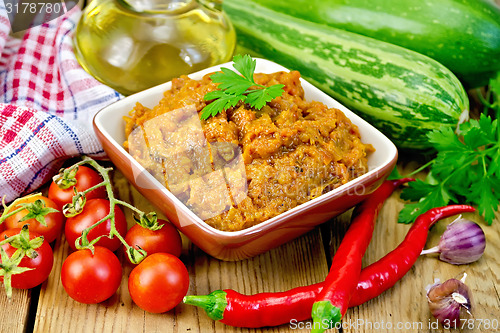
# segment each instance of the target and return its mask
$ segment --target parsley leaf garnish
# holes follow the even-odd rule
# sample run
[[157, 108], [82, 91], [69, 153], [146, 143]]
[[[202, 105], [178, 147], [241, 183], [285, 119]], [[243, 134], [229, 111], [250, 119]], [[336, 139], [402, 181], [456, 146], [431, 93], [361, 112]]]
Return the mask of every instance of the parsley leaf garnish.
[[[235, 106], [240, 102], [248, 103], [252, 108], [260, 109], [268, 102], [277, 97], [282, 95], [284, 84], [277, 84], [268, 87], [255, 83], [253, 76], [257, 62], [248, 55], [236, 55], [233, 59], [234, 67], [240, 74], [228, 68], [222, 67], [220, 72], [213, 73], [210, 77], [213, 82], [219, 84], [217, 90], [208, 93], [204, 96], [204, 100], [214, 100], [202, 109], [201, 119], [206, 119], [211, 116], [214, 116], [223, 111]], [[254, 87], [258, 89], [249, 89]]]
[[473, 119], [460, 125], [458, 137], [451, 128], [431, 131], [428, 135], [429, 141], [432, 142], [437, 151], [436, 157], [428, 163], [430, 171], [426, 179], [409, 183], [409, 186], [402, 191], [400, 198], [415, 202], [406, 205], [400, 213], [398, 222], [407, 223], [413, 222], [418, 215], [432, 208], [446, 205], [452, 202], [457, 203], [462, 202], [476, 205], [479, 212], [488, 224], [492, 223], [500, 202], [500, 121], [500, 72], [496, 78], [490, 81], [488, 95], [492, 96], [492, 103], [484, 100], [486, 110], [491, 109], [496, 113], [496, 119], [483, 112], [478, 120]]
[[210, 116], [214, 116], [218, 113], [223, 110], [227, 110], [228, 108], [233, 107], [239, 102], [245, 100], [246, 96], [241, 97], [238, 95], [229, 94], [221, 90], [216, 90], [211, 92], [210, 92], [205, 95], [205, 99], [215, 99], [213, 102], [203, 108], [201, 118], [206, 120]]

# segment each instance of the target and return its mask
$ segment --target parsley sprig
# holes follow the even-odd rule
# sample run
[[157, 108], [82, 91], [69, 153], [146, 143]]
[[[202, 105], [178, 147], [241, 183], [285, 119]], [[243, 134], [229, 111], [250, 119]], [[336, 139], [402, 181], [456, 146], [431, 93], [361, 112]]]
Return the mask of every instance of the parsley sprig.
[[[208, 93], [204, 96], [204, 100], [215, 100], [203, 108], [201, 115], [201, 119], [206, 119], [211, 116], [214, 116], [221, 112], [237, 105], [240, 101], [249, 104], [252, 108], [260, 109], [268, 102], [277, 97], [282, 95], [284, 84], [277, 84], [268, 87], [255, 83], [253, 76], [257, 62], [248, 55], [236, 55], [233, 59], [234, 64], [233, 66], [240, 74], [228, 68], [222, 67], [220, 72], [216, 72], [210, 76], [211, 80], [215, 83], [219, 83], [218, 88], [220, 89]], [[254, 87], [258, 89], [249, 89]]]
[[399, 216], [399, 222], [411, 224], [420, 213], [432, 208], [446, 205], [452, 202], [458, 203], [462, 202], [477, 205], [479, 212], [488, 224], [492, 223], [500, 201], [500, 72], [496, 78], [491, 80], [487, 94], [490, 99], [483, 99], [486, 108], [494, 111], [496, 119], [483, 112], [478, 120], [473, 119], [460, 125], [458, 137], [450, 127], [432, 131], [428, 135], [429, 140], [433, 143], [437, 151], [436, 157], [417, 171], [430, 167], [428, 175], [424, 181], [420, 180], [409, 183], [409, 186], [402, 191], [401, 199], [414, 201], [403, 208]]

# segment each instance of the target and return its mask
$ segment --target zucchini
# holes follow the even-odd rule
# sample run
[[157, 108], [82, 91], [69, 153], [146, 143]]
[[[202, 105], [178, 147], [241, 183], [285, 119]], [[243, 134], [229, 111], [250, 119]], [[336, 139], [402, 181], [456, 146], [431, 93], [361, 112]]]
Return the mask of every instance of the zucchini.
[[298, 70], [304, 78], [351, 109], [384, 133], [401, 149], [428, 150], [433, 148], [426, 136], [429, 131], [447, 126], [455, 129], [462, 115], [468, 115], [468, 100], [467, 95], [457, 77], [437, 61], [420, 54], [395, 45], [376, 40], [371, 38], [292, 17], [266, 8], [248, 0], [232, 0], [223, 2], [223, 8], [230, 18], [237, 32], [239, 46], [251, 51], [252, 55], [267, 58], [291, 69]]
[[486, 85], [489, 78], [494, 77], [496, 72], [500, 70], [500, 8], [491, 0], [376, 0], [303, 0], [251, 0], [268, 8], [310, 21], [357, 33], [404, 47], [426, 55], [440, 62], [457, 75], [468, 88], [472, 88]]

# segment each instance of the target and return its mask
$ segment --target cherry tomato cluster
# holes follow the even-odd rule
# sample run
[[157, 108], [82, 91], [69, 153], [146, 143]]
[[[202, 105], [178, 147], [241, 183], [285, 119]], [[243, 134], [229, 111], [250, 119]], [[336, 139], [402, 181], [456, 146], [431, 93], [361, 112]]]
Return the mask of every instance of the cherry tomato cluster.
[[[59, 237], [63, 230], [69, 247], [74, 251], [64, 260], [61, 271], [61, 282], [68, 295], [76, 301], [88, 304], [99, 303], [113, 296], [120, 286], [123, 272], [122, 264], [114, 252], [128, 249], [148, 256], [132, 269], [128, 281], [129, 292], [133, 301], [141, 308], [149, 312], [158, 313], [169, 311], [178, 304], [187, 293], [189, 285], [189, 274], [183, 262], [178, 258], [181, 254], [182, 242], [178, 230], [168, 221], [154, 218], [151, 224], [137, 223], [127, 230], [127, 221], [123, 212], [113, 197], [108, 197], [110, 185], [109, 178], [89, 167], [78, 164], [78, 168], [72, 168], [50, 184], [48, 196], [32, 195], [19, 199], [4, 209], [4, 214], [9, 213], [0, 225], [0, 242], [4, 241], [0, 248], [0, 265], [9, 275], [12, 287], [26, 289], [34, 287], [46, 280], [53, 266], [53, 252], [49, 244]], [[76, 214], [70, 214], [66, 221], [63, 212], [68, 207], [75, 208], [77, 193], [85, 192], [82, 207]], [[23, 241], [7, 242], [15, 237], [24, 237]], [[12, 244], [26, 244], [20, 249]], [[130, 259], [125, 255], [127, 264], [131, 264]], [[82, 243], [83, 233], [86, 237]], [[5, 280], [0, 275], [0, 281]], [[112, 206], [113, 213], [109, 214]]]

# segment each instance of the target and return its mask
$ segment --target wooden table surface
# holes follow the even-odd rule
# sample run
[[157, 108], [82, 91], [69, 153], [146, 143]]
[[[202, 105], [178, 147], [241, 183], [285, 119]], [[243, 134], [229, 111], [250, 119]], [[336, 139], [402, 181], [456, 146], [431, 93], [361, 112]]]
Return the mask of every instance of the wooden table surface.
[[[149, 314], [134, 305], [128, 293], [127, 280], [131, 267], [125, 265], [122, 283], [116, 294], [111, 299], [96, 305], [81, 304], [73, 300], [65, 293], [60, 280], [61, 264], [71, 251], [63, 236], [53, 244], [55, 260], [53, 270], [47, 281], [39, 287], [29, 291], [15, 290], [11, 301], [6, 298], [4, 291], [0, 289], [0, 332], [72, 332], [297, 332], [308, 331], [295, 325], [283, 325], [279, 327], [254, 330], [233, 328], [212, 320], [202, 311], [194, 307], [181, 304], [171, 311], [163, 314]], [[453, 330], [457, 332], [489, 332], [500, 331], [500, 266], [497, 258], [500, 253], [500, 215], [489, 227], [476, 215], [471, 214], [466, 216], [480, 223], [486, 233], [487, 245], [484, 256], [477, 262], [469, 265], [455, 266], [440, 261], [434, 256], [421, 257], [407, 275], [392, 288], [373, 300], [358, 307], [349, 309], [344, 320], [345, 332], [446, 332], [441, 328], [437, 328], [427, 306], [425, 287], [437, 278], [444, 280], [468, 273], [466, 284], [472, 289], [475, 305], [473, 329]], [[181, 257], [190, 272], [190, 283], [189, 294], [206, 294], [217, 289], [231, 288], [243, 293], [282, 291], [296, 287], [322, 281], [327, 274], [331, 256], [336, 250], [349, 223], [351, 210], [295, 240], [252, 259], [235, 262], [225, 262], [211, 258], [183, 237], [184, 249]], [[396, 192], [385, 204], [378, 219], [373, 239], [364, 258], [365, 265], [375, 261], [394, 248], [404, 237], [410, 226], [397, 223], [397, 214], [404, 204]], [[146, 211], [154, 209], [128, 182], [117, 170], [113, 176], [117, 196]], [[450, 218], [439, 222], [429, 235], [427, 246], [435, 245]], [[497, 329], [485, 329], [483, 319], [496, 323]], [[127, 217], [130, 226], [134, 221], [128, 210]]]

